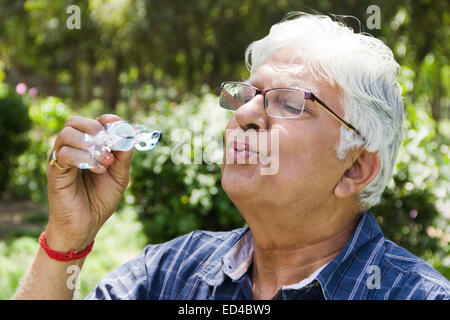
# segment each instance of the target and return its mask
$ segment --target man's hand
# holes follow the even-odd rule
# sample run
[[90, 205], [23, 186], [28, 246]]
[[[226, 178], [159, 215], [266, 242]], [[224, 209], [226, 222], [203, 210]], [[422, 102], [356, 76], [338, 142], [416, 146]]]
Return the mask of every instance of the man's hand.
[[[49, 222], [46, 228], [46, 243], [50, 249], [63, 252], [78, 251], [86, 248], [94, 239], [100, 228], [113, 213], [117, 207], [129, 181], [129, 172], [132, 154], [132, 150], [127, 152], [105, 152], [96, 160], [101, 166], [82, 170], [78, 168], [79, 163], [92, 162], [91, 155], [87, 150], [89, 145], [84, 141], [84, 133], [94, 135], [104, 128], [105, 124], [120, 120], [119, 116], [106, 114], [94, 119], [79, 117], [72, 117], [66, 123], [64, 128], [58, 135], [52, 150], [55, 151], [57, 162], [60, 167], [49, 165], [47, 173], [49, 208]], [[55, 261], [49, 258], [40, 247], [33, 264], [15, 295], [15, 299], [70, 299], [73, 295], [73, 289], [67, 287], [66, 283], [68, 277], [67, 268], [72, 265], [81, 266], [84, 259], [66, 262]]]
[[91, 161], [87, 143], [83, 139], [85, 133], [94, 135], [104, 128], [105, 124], [121, 120], [117, 115], [103, 115], [94, 120], [81, 117], [70, 118], [57, 138], [53, 149], [56, 153], [58, 164], [67, 170], [63, 171], [56, 167], [50, 166], [47, 173], [48, 185], [49, 213], [50, 211], [49, 223], [46, 230], [47, 243], [51, 249], [60, 251], [81, 250], [90, 244], [101, 227], [112, 214], [118, 205], [123, 193], [129, 183], [129, 170], [131, 161], [132, 151], [124, 152], [106, 152], [96, 160], [105, 167], [85, 170], [78, 169], [78, 163]]

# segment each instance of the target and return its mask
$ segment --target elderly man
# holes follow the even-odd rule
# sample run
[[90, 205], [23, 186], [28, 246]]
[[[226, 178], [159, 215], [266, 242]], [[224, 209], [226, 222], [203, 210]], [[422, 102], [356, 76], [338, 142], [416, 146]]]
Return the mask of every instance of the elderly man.
[[[88, 295], [87, 299], [450, 299], [450, 282], [423, 261], [385, 238], [368, 209], [379, 202], [382, 192], [391, 176], [401, 139], [403, 110], [400, 88], [396, 80], [400, 68], [389, 49], [380, 40], [357, 33], [325, 16], [297, 14], [272, 27], [268, 36], [251, 44], [245, 57], [252, 76], [245, 82], [223, 82], [219, 106], [235, 111], [226, 129], [225, 161], [222, 167], [222, 186], [247, 222], [249, 227], [226, 232], [195, 231], [166, 243], [147, 246], [141, 255], [112, 272]], [[103, 115], [95, 120], [76, 117], [69, 120], [55, 142], [53, 159], [48, 169], [49, 223], [41, 239], [41, 247], [15, 298], [72, 298], [73, 289], [67, 286], [67, 267], [74, 265], [81, 267], [99, 229], [116, 208], [128, 183], [131, 151], [106, 153], [97, 159], [102, 166], [80, 171], [76, 165], [90, 158], [82, 139], [84, 132], [95, 134], [107, 123], [119, 120], [116, 115]], [[251, 131], [260, 139], [263, 132], [273, 139], [262, 151], [259, 141], [236, 141], [236, 132], [244, 134]], [[261, 175], [261, 169], [277, 161], [276, 172]]]

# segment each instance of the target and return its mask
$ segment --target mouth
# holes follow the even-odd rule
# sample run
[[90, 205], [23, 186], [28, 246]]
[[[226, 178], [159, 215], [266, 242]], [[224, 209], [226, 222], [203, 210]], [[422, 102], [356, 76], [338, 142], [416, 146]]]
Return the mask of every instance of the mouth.
[[256, 151], [251, 149], [248, 143], [239, 143], [235, 141], [234, 146], [234, 156], [236, 163], [241, 163], [237, 161], [241, 159], [244, 160], [246, 164], [248, 160], [250, 164], [251, 157], [252, 158], [257, 158], [259, 154], [260, 153]]
[[245, 131], [240, 128], [232, 128], [234, 129], [227, 128], [225, 134], [225, 149], [224, 160], [226, 164], [254, 164], [261, 165], [266, 168], [272, 161], [272, 148], [278, 146], [278, 132], [276, 129], [273, 134], [266, 130], [261, 130], [257, 132], [252, 129]]
[[257, 150], [253, 148], [247, 143], [236, 141], [229, 143], [227, 150], [227, 164], [230, 160], [232, 164], [257, 164], [260, 154]]
[[250, 150], [250, 145], [247, 143], [243, 143], [235, 141], [234, 142], [234, 148], [235, 152], [244, 152], [259, 154], [259, 152], [255, 151], [251, 149]]

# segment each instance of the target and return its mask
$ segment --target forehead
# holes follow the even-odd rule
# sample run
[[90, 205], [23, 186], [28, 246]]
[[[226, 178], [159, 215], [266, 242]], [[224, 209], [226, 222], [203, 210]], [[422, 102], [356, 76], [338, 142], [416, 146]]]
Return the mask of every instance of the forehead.
[[305, 89], [312, 92], [317, 92], [317, 85], [309, 81], [303, 77], [298, 77], [292, 76], [290, 72], [286, 71], [280, 70], [272, 64], [265, 63], [258, 68], [245, 82], [257, 87], [262, 90], [265, 90], [273, 88], [292, 88]]
[[302, 50], [294, 47], [285, 47], [274, 51], [251, 75], [247, 82], [264, 89], [279, 87], [302, 88], [317, 93], [324, 87], [329, 86], [325, 81], [321, 81], [314, 76], [311, 69], [308, 66], [308, 62], [306, 56], [301, 54]]
[[336, 85], [332, 86], [326, 81], [315, 75], [313, 70], [309, 66], [307, 55], [303, 54], [301, 49], [297, 47], [285, 47], [274, 51], [265, 61], [265, 62], [254, 71], [246, 82], [262, 90], [266, 90], [272, 88], [294, 88], [305, 89], [313, 93], [326, 103], [334, 106], [335, 111], [339, 112], [342, 108], [340, 104], [340, 90]]

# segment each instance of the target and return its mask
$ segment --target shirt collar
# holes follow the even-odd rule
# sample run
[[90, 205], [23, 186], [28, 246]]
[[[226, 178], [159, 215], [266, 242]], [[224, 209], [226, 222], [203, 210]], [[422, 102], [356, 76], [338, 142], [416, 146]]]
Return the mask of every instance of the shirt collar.
[[[241, 273], [236, 270], [241, 266], [249, 255], [252, 259], [253, 253], [253, 241], [248, 227], [244, 228], [238, 229], [231, 231], [231, 236], [226, 238], [216, 249], [210, 256], [204, 264], [203, 268], [196, 274], [197, 277], [211, 286], [219, 286], [224, 280], [225, 274], [234, 277], [231, 279], [236, 279], [237, 275]], [[229, 257], [226, 260], [230, 263], [232, 256], [240, 257], [239, 263], [229, 264], [225, 264], [225, 257]], [[241, 275], [245, 273], [249, 266], [249, 264]], [[241, 247], [246, 249], [239, 252]], [[244, 239], [241, 244], [240, 239]]]
[[[199, 278], [212, 286], [219, 286], [224, 280], [225, 274], [235, 282], [246, 273], [252, 262], [253, 256], [253, 239], [248, 227], [240, 229], [234, 230], [232, 236], [224, 240], [210, 256], [204, 266], [196, 275]], [[322, 287], [325, 298], [329, 299], [333, 294], [332, 290], [336, 283], [342, 281], [341, 278], [344, 272], [336, 272], [342, 267], [344, 263], [350, 259], [354, 259], [360, 248], [373, 241], [383, 237], [382, 232], [371, 213], [367, 211], [362, 215], [352, 236], [345, 246], [336, 257], [323, 268], [319, 272], [316, 276]]]
[[253, 259], [253, 238], [251, 232], [246, 231], [240, 240], [227, 252], [223, 258], [223, 272], [228, 276], [234, 281], [235, 281], [242, 277], [247, 271], [252, 263]]

